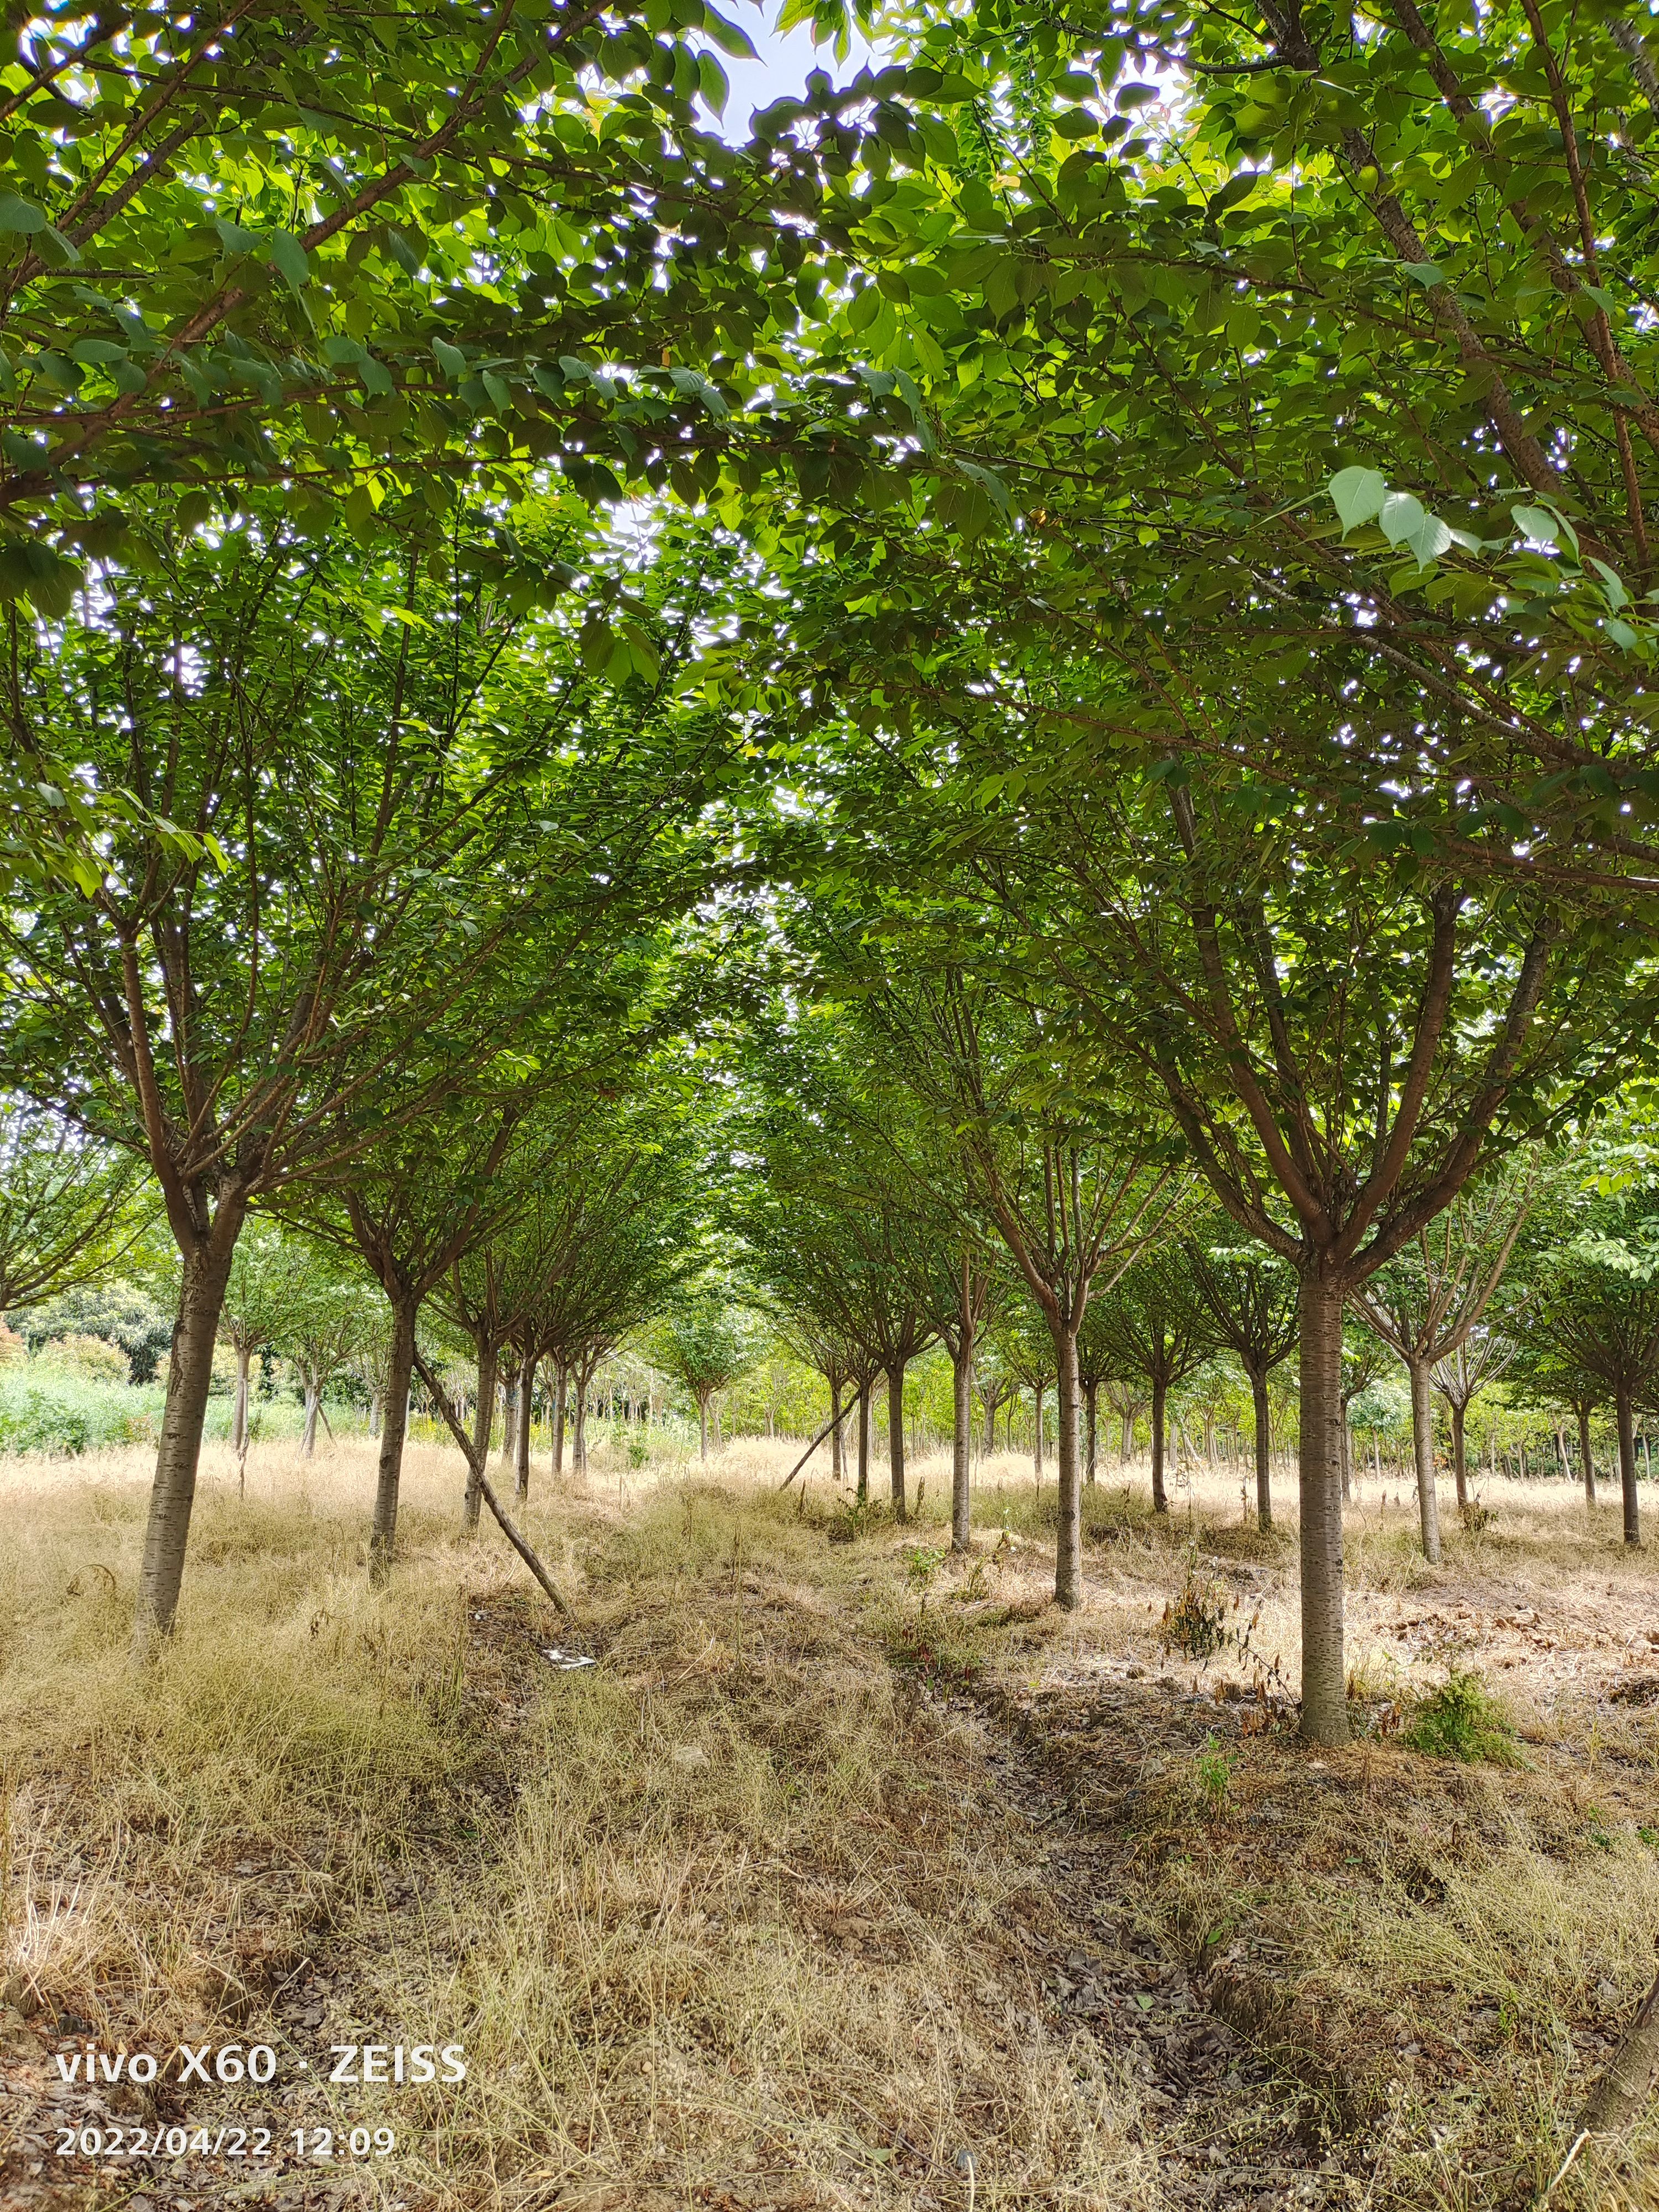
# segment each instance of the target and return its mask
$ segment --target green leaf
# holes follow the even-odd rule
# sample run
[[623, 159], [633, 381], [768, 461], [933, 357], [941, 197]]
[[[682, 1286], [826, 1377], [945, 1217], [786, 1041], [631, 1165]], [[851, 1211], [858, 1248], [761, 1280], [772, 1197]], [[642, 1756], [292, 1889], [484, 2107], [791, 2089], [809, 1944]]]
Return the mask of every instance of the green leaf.
[[431, 349], [439, 367], [452, 381], [458, 381], [468, 374], [469, 365], [465, 356], [458, 347], [441, 338], [434, 337], [431, 343]]
[[1346, 535], [1352, 529], [1376, 518], [1388, 495], [1386, 480], [1376, 470], [1352, 465], [1338, 472], [1330, 481], [1328, 489]]
[[1427, 518], [1426, 512], [1414, 495], [1401, 491], [1388, 494], [1382, 502], [1378, 515], [1379, 526], [1392, 545], [1412, 543]]
[[311, 272], [307, 256], [298, 238], [286, 230], [272, 233], [266, 242], [266, 253], [270, 264], [284, 279], [296, 298], [310, 282]]
[[1591, 556], [1587, 564], [1599, 574], [1603, 581], [1604, 593], [1611, 611], [1617, 615], [1629, 602], [1629, 595], [1618, 574], [1606, 563], [1595, 556]]
[[757, 49], [746, 33], [739, 26], [726, 20], [707, 4], [705, 0], [702, 14], [702, 27], [707, 34], [725, 53], [735, 58], [753, 60], [759, 58]]
[[602, 617], [592, 616], [583, 623], [578, 635], [578, 648], [582, 669], [590, 675], [602, 674], [609, 664], [616, 647], [617, 639], [608, 623]]
[[35, 234], [47, 228], [48, 219], [44, 211], [35, 204], [14, 194], [0, 194], [0, 232], [25, 234]]
[[1553, 512], [1541, 507], [1518, 504], [1511, 507], [1511, 516], [1516, 527], [1524, 537], [1534, 541], [1552, 544], [1558, 544], [1560, 533], [1558, 520]]
[[697, 55], [697, 68], [701, 94], [705, 103], [716, 116], [723, 116], [729, 94], [729, 82], [725, 71], [714, 54], [705, 50]]

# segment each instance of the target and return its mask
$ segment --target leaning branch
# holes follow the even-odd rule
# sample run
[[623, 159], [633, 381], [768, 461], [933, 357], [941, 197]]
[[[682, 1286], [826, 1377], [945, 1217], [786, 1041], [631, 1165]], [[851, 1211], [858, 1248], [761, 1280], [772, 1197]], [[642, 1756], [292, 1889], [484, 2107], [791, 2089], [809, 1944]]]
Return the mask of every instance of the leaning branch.
[[813, 1438], [784, 1480], [779, 1486], [779, 1494], [787, 1489], [809, 1461], [815, 1450], [847, 1417], [848, 1408], [843, 1408], [834, 1416]]
[[414, 1348], [414, 1364], [464, 1454], [471, 1474], [498, 1525], [556, 1609], [574, 1626], [576, 1616], [533, 1550], [503, 1510], [490, 1485], [472, 1439], [455, 1419], [447, 1397], [417, 1347]]

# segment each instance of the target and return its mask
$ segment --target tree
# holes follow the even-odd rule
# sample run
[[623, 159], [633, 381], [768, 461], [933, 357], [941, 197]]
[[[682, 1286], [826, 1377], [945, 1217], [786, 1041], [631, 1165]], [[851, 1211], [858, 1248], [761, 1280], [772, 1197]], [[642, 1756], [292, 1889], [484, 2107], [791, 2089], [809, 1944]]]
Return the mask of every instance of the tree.
[[[1654, 131], [1659, 79], [1642, 31], [1616, 14], [1590, 22], [1530, 4], [1497, 10], [1471, 46], [1449, 11], [1399, 0], [1365, 23], [1297, 8], [1197, 6], [1178, 22], [1133, 0], [1012, 40], [1003, 0], [953, 13], [909, 10], [910, 51], [939, 71], [978, 173], [962, 174], [949, 130], [933, 135], [932, 187], [871, 198], [852, 240], [867, 287], [838, 319], [839, 361], [906, 380], [929, 432], [913, 453], [916, 505], [930, 493], [929, 529], [896, 532], [846, 492], [820, 490], [811, 542], [855, 549], [867, 574], [847, 588], [891, 696], [933, 690], [893, 649], [880, 615], [903, 607], [921, 628], [988, 629], [1005, 678], [984, 710], [1021, 689], [1033, 636], [1133, 669], [1144, 684], [1137, 714], [1091, 716], [1097, 733], [1220, 753], [1271, 747], [1324, 792], [1367, 793], [1354, 831], [1380, 857], [1411, 843], [1559, 884], [1652, 865], [1651, 740], [1639, 705], [1658, 431], [1652, 334], [1621, 307], [1648, 283], [1653, 251], [1637, 146]], [[1262, 692], [1294, 677], [1303, 712], [1267, 728], [1235, 710], [1242, 684]], [[1012, 513], [1025, 519], [995, 577], [951, 590]], [[1490, 240], [1517, 240], [1540, 280], [1521, 302]]]
[[[422, 2], [390, 18], [348, 4], [319, 21], [259, 4], [226, 25], [201, 17], [114, 19], [82, 7], [27, 24], [9, 77], [4, 385], [10, 418], [0, 505], [11, 516], [73, 520], [72, 487], [122, 494], [137, 477], [249, 486], [283, 475], [374, 511], [368, 488], [387, 477], [443, 487], [455, 471], [601, 452], [654, 480], [638, 441], [610, 434], [611, 393], [580, 362], [713, 360], [799, 323], [795, 257], [757, 254], [780, 209], [810, 226], [816, 194], [811, 139], [822, 128], [833, 158], [858, 145], [868, 88], [779, 116], [775, 137], [794, 125], [793, 161], [776, 161], [769, 138], [741, 150], [698, 128], [694, 101], [719, 110], [725, 82], [714, 49], [752, 55], [746, 35], [702, 5], [672, 27], [641, 6], [501, 19], [486, 7], [436, 8]], [[641, 374], [665, 444], [725, 411], [702, 375]], [[57, 615], [51, 561], [30, 564], [13, 545], [9, 583]]]
[[0, 1316], [44, 1304], [104, 1278], [145, 1230], [139, 1199], [140, 1178], [131, 1160], [82, 1134], [57, 1112], [0, 1093]]
[[318, 1417], [326, 1419], [322, 1401], [328, 1384], [339, 1374], [354, 1367], [384, 1336], [385, 1307], [373, 1288], [359, 1278], [346, 1281], [319, 1268], [295, 1322], [287, 1333], [292, 1357], [300, 1372], [304, 1393], [304, 1418], [301, 1449], [304, 1458], [313, 1456]]
[[[1431, 1392], [1435, 1368], [1455, 1355], [1488, 1308], [1537, 1195], [1538, 1169], [1529, 1161], [1462, 1190], [1440, 1216], [1356, 1293], [1355, 1304], [1370, 1329], [1395, 1352], [1407, 1370], [1412, 1395], [1413, 1444], [1424, 1554], [1433, 1564], [1441, 1559]], [[1464, 1502], [1465, 1484], [1459, 1479], [1460, 1504]]]
[[1642, 1540], [1632, 1411], [1659, 1367], [1659, 1198], [1650, 1182], [1592, 1200], [1581, 1212], [1575, 1235], [1559, 1250], [1540, 1296], [1540, 1314], [1546, 1316], [1553, 1355], [1587, 1376], [1598, 1377], [1614, 1407], [1622, 1498], [1624, 1541], [1633, 1547]]
[[732, 1302], [729, 1288], [717, 1283], [707, 1282], [679, 1298], [663, 1318], [651, 1340], [653, 1354], [659, 1365], [688, 1392], [698, 1411], [701, 1460], [706, 1462], [708, 1455], [709, 1410], [714, 1397], [750, 1369], [757, 1352], [754, 1332]]
[[1152, 1490], [1155, 1511], [1168, 1511], [1164, 1473], [1169, 1394], [1206, 1363], [1221, 1340], [1213, 1311], [1198, 1297], [1181, 1247], [1172, 1245], [1155, 1249], [1133, 1261], [1103, 1302], [1097, 1326], [1103, 1349], [1121, 1375], [1145, 1378], [1150, 1390]]
[[1244, 1370], [1252, 1395], [1258, 1526], [1264, 1534], [1271, 1528], [1271, 1425], [1267, 1377], [1296, 1350], [1298, 1337], [1297, 1285], [1294, 1273], [1267, 1253], [1224, 1242], [1212, 1231], [1211, 1237], [1189, 1237], [1182, 1249], [1194, 1291], [1211, 1318], [1217, 1341], [1232, 1352]]
[[[1520, 1344], [1512, 1332], [1515, 1316], [1508, 1315], [1479, 1322], [1466, 1334], [1450, 1355], [1437, 1363], [1431, 1379], [1449, 1410], [1455, 1491], [1460, 1512], [1470, 1504], [1467, 1462], [1467, 1420], [1469, 1406], [1480, 1391], [1505, 1375], [1517, 1356]], [[1584, 1455], [1592, 1504], [1594, 1479], [1586, 1442]], [[1588, 1409], [1583, 1419], [1583, 1434], [1587, 1438]]]
[[[1113, 1282], [1177, 1203], [1183, 1186], [1159, 1118], [1103, 1090], [1097, 1070], [1075, 1050], [1075, 1000], [1035, 979], [1017, 937], [962, 898], [932, 908], [900, 893], [881, 937], [869, 932], [858, 965], [843, 951], [861, 1012], [915, 1096], [952, 1132], [973, 1203], [1003, 1240], [1051, 1336], [1057, 1399], [1059, 1516], [1054, 1599], [1067, 1609], [1081, 1604], [1080, 1378], [1077, 1341], [1097, 1278]], [[885, 950], [901, 916], [905, 925], [902, 963]]]
[[236, 1383], [231, 1428], [231, 1446], [244, 1463], [249, 1438], [250, 1371], [254, 1355], [276, 1346], [303, 1323], [307, 1306], [318, 1290], [315, 1254], [304, 1239], [285, 1233], [276, 1222], [255, 1218], [239, 1239], [231, 1259], [219, 1320], [220, 1334], [236, 1359]]
[[[302, 541], [274, 500], [212, 542], [176, 530], [152, 574], [106, 568], [98, 619], [70, 625], [58, 651], [13, 626], [10, 682], [23, 719], [70, 731], [103, 781], [126, 786], [170, 825], [164, 837], [134, 826], [112, 836], [95, 890], [52, 892], [8, 924], [14, 979], [4, 1016], [22, 1082], [95, 1136], [135, 1152], [153, 1171], [180, 1255], [179, 1307], [135, 1626], [137, 1650], [167, 1632], [177, 1605], [218, 1310], [247, 1210], [299, 1179], [337, 1173], [345, 1157], [481, 1078], [504, 1032], [532, 1036], [538, 1015], [604, 974], [601, 925], [633, 932], [671, 878], [671, 905], [687, 890], [675, 855], [679, 774], [699, 745], [680, 717], [584, 678], [575, 638], [506, 584], [509, 568], [494, 538], [457, 518], [446, 549], [416, 520], [396, 555]], [[552, 507], [520, 524], [549, 561], [583, 526]]]

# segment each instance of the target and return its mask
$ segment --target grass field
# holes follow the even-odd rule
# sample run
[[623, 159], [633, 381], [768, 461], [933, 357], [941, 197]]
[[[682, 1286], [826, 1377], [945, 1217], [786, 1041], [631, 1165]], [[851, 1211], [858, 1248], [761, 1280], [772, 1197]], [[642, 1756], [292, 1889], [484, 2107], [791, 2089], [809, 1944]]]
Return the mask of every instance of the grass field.
[[[850, 1517], [819, 1474], [778, 1497], [793, 1447], [743, 1443], [698, 1472], [598, 1467], [586, 1486], [540, 1484], [525, 1524], [580, 1616], [560, 1623], [498, 1535], [459, 1540], [459, 1455], [411, 1449], [395, 1584], [372, 1596], [363, 1576], [372, 1447], [346, 1440], [303, 1467], [287, 1443], [255, 1445], [244, 1499], [224, 1449], [208, 1447], [179, 1635], [152, 1675], [133, 1676], [124, 1657], [149, 1473], [137, 1447], [66, 1462], [1, 1461], [5, 1945], [0, 2197], [9, 2208], [102, 2206], [744, 2207], [1513, 2206], [1534, 2202], [1565, 2155], [1572, 2118], [1653, 1972], [1659, 1934], [1659, 1575], [1566, 1486], [1483, 1484], [1484, 1525], [1451, 1530], [1439, 1570], [1414, 1556], [1412, 1513], [1363, 1486], [1349, 1526], [1350, 1660], [1359, 1738], [1340, 1754], [1302, 1750], [1284, 1690], [1297, 1679], [1294, 1522], [1258, 1536], [1231, 1481], [1195, 1479], [1157, 1522], [1133, 1468], [1089, 1493], [1086, 1605], [1069, 1617], [1047, 1605], [1053, 1491], [1012, 1459], [980, 1469], [973, 1558], [946, 1557], [947, 1464], [929, 1460], [917, 1524]], [[266, 2044], [278, 2055], [271, 2083], [64, 2083], [57, 2059], [92, 2040], [107, 2052]], [[1613, 2156], [1579, 2160], [1551, 2200], [1562, 2208], [1659, 2203], [1652, 2118]], [[463, 2045], [464, 2083], [329, 2085], [331, 2047]], [[1422, 1704], [1471, 1671], [1480, 1684], [1435, 1709], [1472, 1760], [1425, 1753]], [[104, 2154], [136, 2129], [163, 2136], [161, 2158]], [[235, 2127], [270, 2131], [266, 2157], [231, 2156]]]

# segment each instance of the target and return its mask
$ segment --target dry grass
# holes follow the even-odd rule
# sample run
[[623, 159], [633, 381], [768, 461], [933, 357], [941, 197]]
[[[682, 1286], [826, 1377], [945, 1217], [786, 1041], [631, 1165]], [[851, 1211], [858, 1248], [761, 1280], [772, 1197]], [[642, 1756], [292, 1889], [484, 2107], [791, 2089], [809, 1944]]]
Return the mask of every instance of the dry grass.
[[[1659, 1672], [1656, 1576], [1563, 1488], [1483, 1484], [1490, 1522], [1450, 1531], [1440, 1570], [1414, 1557], [1412, 1515], [1361, 1490], [1348, 1540], [1354, 1691], [1380, 1734], [1321, 1759], [1223, 1688], [1297, 1670], [1293, 1523], [1259, 1536], [1226, 1480], [1195, 1479], [1155, 1521], [1134, 1469], [1090, 1495], [1087, 1604], [1070, 1618], [1047, 1607], [1054, 1490], [1012, 1458], [979, 1471], [976, 1561], [945, 1560], [947, 1464], [927, 1461], [920, 1523], [829, 1544], [827, 1482], [777, 1498], [789, 1446], [734, 1445], [709, 1472], [611, 1468], [532, 1501], [529, 1533], [577, 1595], [594, 1669], [556, 1674], [538, 1648], [561, 1634], [502, 1545], [456, 1540], [459, 1457], [428, 1446], [410, 1452], [397, 1582], [385, 1598], [365, 1586], [368, 1448], [344, 1443], [306, 1468], [286, 1444], [256, 1447], [243, 1500], [228, 1455], [208, 1454], [179, 1634], [153, 1676], [135, 1680], [123, 1657], [149, 1474], [141, 1453], [0, 1470], [15, 1547], [4, 1565], [0, 1741], [5, 1745], [6, 1973], [36, 2033], [13, 2025], [15, 2139], [0, 2138], [0, 2195], [64, 2208], [102, 2202], [91, 2166], [40, 2157], [49, 2067], [38, 2033], [71, 2017], [114, 2046], [267, 2037], [293, 2059], [343, 2040], [465, 2042], [464, 2089], [326, 2092], [309, 2080], [270, 2115], [279, 2130], [327, 2116], [398, 2127], [392, 2160], [331, 2180], [336, 2197], [428, 2207], [1030, 2205], [1348, 2203], [1469, 2208], [1523, 2203], [1559, 2158], [1565, 2125], [1651, 1968], [1659, 1930], [1659, 1707], [1617, 1696]], [[1107, 1966], [1091, 2014], [1075, 1991], [1079, 1944], [1114, 1959], [1133, 1930], [1264, 2056], [1201, 2078]], [[1453, 1665], [1477, 1667], [1518, 1727], [1523, 1767], [1458, 1767], [1403, 1750], [1391, 1721]], [[1189, 1574], [1252, 1642], [1200, 1668], [1164, 1650], [1163, 1609]], [[1641, 2202], [1651, 2129], [1619, 2175], [1576, 2171], [1558, 2205]], [[161, 2088], [155, 2111], [199, 2124], [251, 2097]], [[315, 2183], [292, 2161], [269, 2172], [262, 2203], [308, 2203]]]

